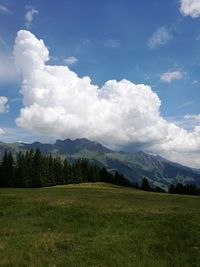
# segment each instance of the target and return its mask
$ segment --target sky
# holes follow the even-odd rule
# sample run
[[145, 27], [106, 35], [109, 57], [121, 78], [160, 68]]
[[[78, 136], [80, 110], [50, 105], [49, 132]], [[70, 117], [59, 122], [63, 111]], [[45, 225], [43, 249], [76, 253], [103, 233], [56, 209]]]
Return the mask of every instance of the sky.
[[200, 67], [200, 0], [154, 0], [148, 1], [134, 0], [96, 0], [22, 1], [0, 0], [0, 140], [7, 142], [32, 142], [37, 140], [43, 142], [53, 142], [57, 139], [74, 138], [87, 138], [101, 143], [116, 150], [136, 151], [141, 150], [154, 154], [158, 154], [171, 160], [200, 169], [200, 79], [199, 75]]

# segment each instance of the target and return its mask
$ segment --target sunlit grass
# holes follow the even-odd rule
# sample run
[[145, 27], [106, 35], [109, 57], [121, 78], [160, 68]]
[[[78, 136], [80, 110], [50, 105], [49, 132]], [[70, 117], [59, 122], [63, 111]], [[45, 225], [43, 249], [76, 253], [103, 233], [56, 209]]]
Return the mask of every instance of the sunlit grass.
[[97, 266], [101, 267], [108, 266], [139, 266], [151, 267], [158, 266], [181, 267], [200, 266], [200, 198], [198, 197], [150, 193], [122, 187], [98, 183], [91, 184], [72, 185], [38, 189], [0, 189], [0, 266], [34, 266], [38, 267], [53, 266], [74, 267]]

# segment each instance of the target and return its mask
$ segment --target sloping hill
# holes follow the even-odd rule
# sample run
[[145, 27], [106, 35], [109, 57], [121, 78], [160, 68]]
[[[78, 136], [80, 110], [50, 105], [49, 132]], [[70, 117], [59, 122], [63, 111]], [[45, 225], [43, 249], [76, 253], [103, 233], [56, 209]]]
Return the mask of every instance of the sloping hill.
[[136, 181], [140, 182], [144, 176], [148, 178], [151, 185], [167, 188], [171, 183], [175, 184], [179, 182], [184, 183], [193, 183], [200, 187], [200, 173], [199, 171], [167, 160], [161, 157], [148, 154], [141, 151], [135, 153], [117, 152], [111, 150], [98, 143], [90, 141], [86, 139], [79, 139], [73, 140], [68, 139], [64, 140], [58, 140], [53, 144], [43, 144], [39, 142], [35, 142], [31, 144], [19, 143], [8, 144], [0, 142], [0, 156], [2, 156], [5, 150], [9, 150], [13, 152], [24, 151], [39, 148], [44, 154], [50, 153], [56, 156], [58, 155], [64, 158], [65, 157], [72, 161], [76, 160], [78, 158], [86, 158], [100, 166], [104, 166], [111, 171], [117, 171], [124, 174], [132, 181], [136, 182]]

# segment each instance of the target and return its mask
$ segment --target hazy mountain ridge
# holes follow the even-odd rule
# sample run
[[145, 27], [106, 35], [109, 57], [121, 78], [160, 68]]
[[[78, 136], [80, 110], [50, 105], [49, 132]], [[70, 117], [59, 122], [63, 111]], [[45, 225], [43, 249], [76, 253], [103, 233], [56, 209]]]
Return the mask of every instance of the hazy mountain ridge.
[[24, 151], [39, 148], [42, 152], [46, 154], [50, 153], [56, 155], [67, 158], [71, 161], [81, 157], [83, 158], [87, 158], [91, 161], [100, 166], [104, 166], [111, 171], [116, 170], [125, 175], [132, 181], [140, 181], [144, 176], [148, 177], [151, 184], [155, 186], [160, 186], [164, 188], [168, 187], [172, 183], [193, 183], [199, 186], [200, 184], [200, 170], [196, 170], [170, 161], [159, 156], [151, 155], [141, 151], [135, 153], [117, 152], [111, 150], [98, 143], [90, 141], [86, 139], [79, 139], [73, 140], [68, 139], [64, 140], [58, 140], [53, 144], [43, 144], [39, 142], [35, 142], [31, 144], [19, 143], [15, 143], [9, 144], [0, 142], [0, 157], [2, 157], [5, 150], [9, 150], [15, 153], [19, 152], [20, 150]]

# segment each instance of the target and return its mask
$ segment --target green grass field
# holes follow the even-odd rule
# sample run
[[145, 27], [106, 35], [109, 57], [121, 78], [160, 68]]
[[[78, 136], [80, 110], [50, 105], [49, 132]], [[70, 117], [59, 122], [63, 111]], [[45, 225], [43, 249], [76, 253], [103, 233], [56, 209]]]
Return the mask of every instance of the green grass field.
[[42, 267], [50, 266], [55, 267], [91, 267], [95, 266], [102, 267], [131, 266], [136, 267], [181, 267], [200, 266], [200, 198], [198, 197], [150, 193], [132, 189], [97, 183], [93, 184], [72, 185], [38, 189], [0, 189], [0, 266], [9, 267], [23, 267], [27, 266]]

